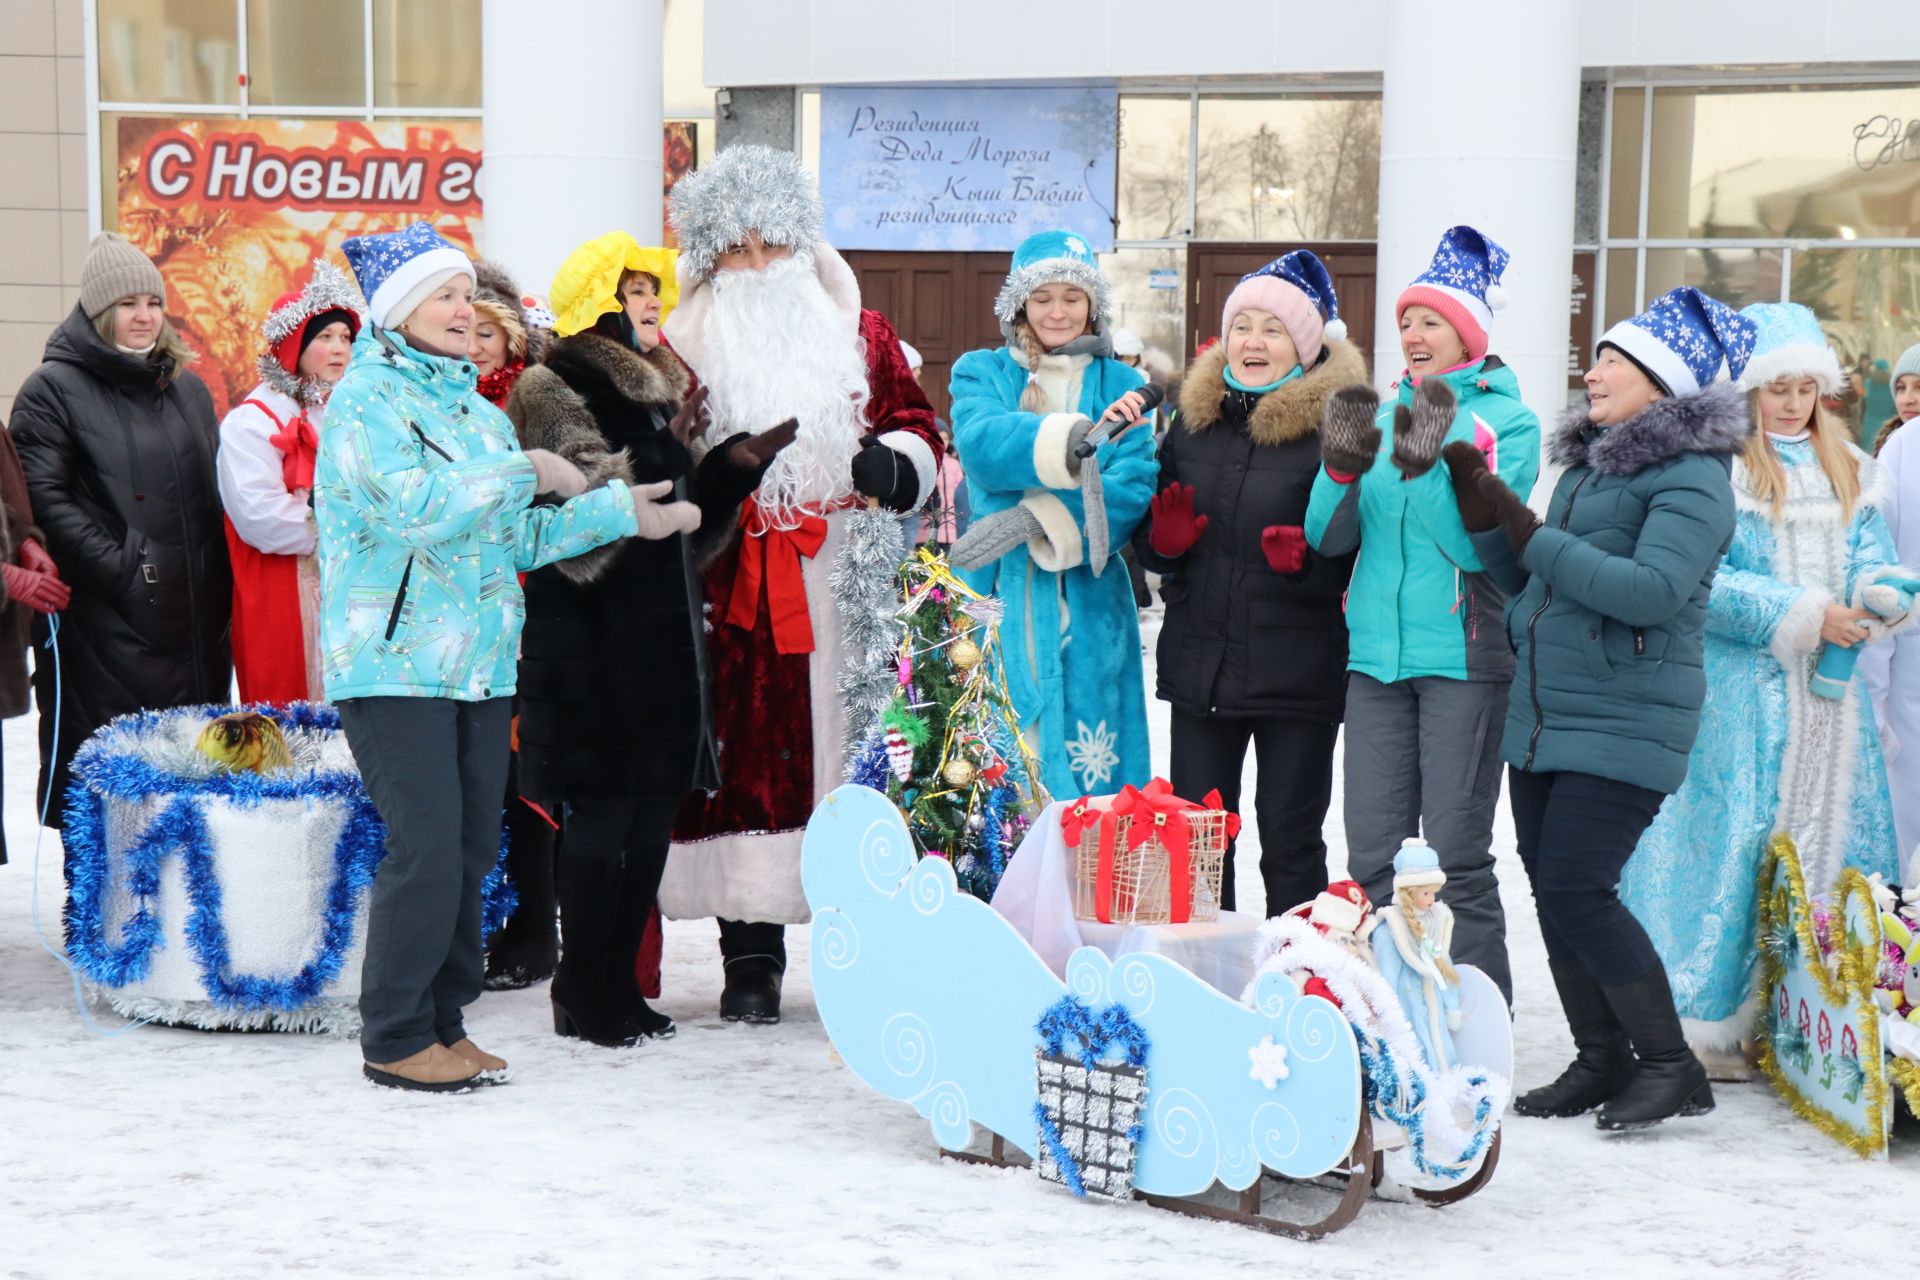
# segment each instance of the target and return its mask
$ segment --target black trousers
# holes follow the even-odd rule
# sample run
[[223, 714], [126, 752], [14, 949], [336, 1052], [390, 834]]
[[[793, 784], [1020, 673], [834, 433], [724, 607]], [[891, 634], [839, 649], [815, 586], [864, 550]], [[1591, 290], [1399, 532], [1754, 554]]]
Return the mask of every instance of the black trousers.
[[1578, 772], [1532, 773], [1513, 768], [1509, 772], [1509, 794], [1516, 826], [1518, 850], [1531, 884], [1547, 949], [1572, 956], [1603, 986], [1624, 986], [1659, 968], [1662, 962], [1643, 927], [1619, 899], [1618, 886], [1623, 870], [1666, 796], [1661, 792]]
[[361, 978], [362, 1049], [367, 1062], [386, 1063], [401, 1060], [436, 1043], [451, 1044], [464, 1037], [463, 1009], [483, 991], [482, 884], [499, 857], [510, 740], [511, 698], [466, 702], [430, 697], [373, 697], [341, 701], [337, 709], [367, 792], [387, 828], [387, 853], [378, 868], [368, 910], [366, 953]]
[[[1228, 811], [1239, 811], [1242, 769], [1250, 741], [1256, 757], [1255, 805], [1261, 844], [1260, 869], [1265, 891], [1264, 911], [1270, 917], [1315, 897], [1328, 884], [1323, 826], [1331, 797], [1337, 726], [1270, 717], [1253, 719], [1190, 715], [1174, 708], [1171, 719], [1171, 783], [1177, 795], [1196, 802], [1217, 787]], [[1222, 887], [1222, 907], [1236, 910], [1231, 851]]]
[[586, 796], [568, 804], [559, 849], [559, 897], [565, 950], [557, 986], [566, 989], [583, 982], [608, 995], [635, 992], [635, 957], [660, 885], [679, 802], [679, 797]]

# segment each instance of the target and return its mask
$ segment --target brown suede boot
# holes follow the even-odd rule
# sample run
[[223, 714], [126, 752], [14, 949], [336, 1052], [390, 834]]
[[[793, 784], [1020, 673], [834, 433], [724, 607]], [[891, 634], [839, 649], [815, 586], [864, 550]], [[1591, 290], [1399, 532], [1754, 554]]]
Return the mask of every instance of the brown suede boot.
[[481, 1075], [498, 1079], [504, 1079], [508, 1071], [508, 1064], [505, 1059], [482, 1050], [469, 1038], [464, 1037], [451, 1045], [447, 1046], [449, 1050], [465, 1058], [480, 1068]]
[[363, 1073], [367, 1079], [380, 1086], [414, 1091], [451, 1092], [469, 1090], [485, 1083], [476, 1064], [464, 1056], [438, 1043], [400, 1060], [386, 1064], [363, 1063]]

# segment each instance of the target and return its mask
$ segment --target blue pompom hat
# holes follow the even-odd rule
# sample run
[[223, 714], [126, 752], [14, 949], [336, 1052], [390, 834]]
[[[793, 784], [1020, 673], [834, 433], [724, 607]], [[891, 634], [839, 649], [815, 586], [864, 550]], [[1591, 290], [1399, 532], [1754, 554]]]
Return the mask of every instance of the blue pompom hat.
[[1332, 277], [1323, 263], [1311, 250], [1294, 250], [1243, 276], [1224, 304], [1220, 332], [1226, 336], [1237, 313], [1250, 308], [1264, 310], [1280, 319], [1290, 336], [1301, 364], [1311, 366], [1318, 358], [1326, 342], [1342, 341], [1348, 333], [1340, 316]]
[[473, 264], [466, 252], [440, 234], [430, 222], [420, 220], [399, 231], [348, 238], [341, 249], [354, 272], [374, 324], [385, 329], [406, 318], [430, 290], [427, 284], [461, 272], [475, 279]]
[[1505, 306], [1507, 297], [1499, 284], [1511, 257], [1508, 251], [1475, 228], [1463, 224], [1448, 228], [1443, 234], [1428, 268], [1401, 293], [1395, 307], [1396, 322], [1411, 305], [1429, 306], [1447, 320], [1460, 337], [1470, 360], [1479, 360], [1487, 354], [1494, 311]]
[[1753, 390], [1783, 377], [1813, 377], [1823, 396], [1837, 393], [1844, 381], [1837, 355], [1829, 344], [1814, 312], [1804, 305], [1788, 303], [1756, 303], [1738, 312], [1756, 328], [1752, 354], [1738, 380], [1744, 389]]
[[1612, 345], [1634, 362], [1670, 396], [1693, 395], [1716, 381], [1723, 362], [1731, 379], [1740, 379], [1755, 348], [1756, 333], [1753, 321], [1696, 288], [1687, 285], [1669, 291], [1640, 314], [1613, 325], [1595, 346], [1598, 351]]
[[1072, 284], [1086, 291], [1091, 297], [1090, 315], [1096, 333], [1104, 333], [1111, 310], [1111, 288], [1090, 245], [1076, 233], [1064, 230], [1048, 230], [1027, 237], [1015, 250], [1009, 275], [995, 302], [995, 315], [1009, 332], [1024, 310], [1029, 295], [1044, 284]]
[[1440, 865], [1437, 853], [1422, 838], [1412, 837], [1404, 840], [1402, 846], [1393, 859], [1394, 876], [1393, 887], [1396, 892], [1402, 889], [1431, 886], [1436, 888], [1446, 885], [1447, 878]]

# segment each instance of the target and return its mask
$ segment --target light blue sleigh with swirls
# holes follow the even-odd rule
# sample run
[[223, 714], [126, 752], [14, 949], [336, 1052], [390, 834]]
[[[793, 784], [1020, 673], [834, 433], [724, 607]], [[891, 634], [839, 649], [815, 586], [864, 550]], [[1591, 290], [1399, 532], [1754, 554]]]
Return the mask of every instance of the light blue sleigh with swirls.
[[1011, 924], [985, 903], [958, 890], [951, 866], [941, 858], [917, 859], [903, 818], [884, 796], [867, 788], [843, 785], [823, 802], [808, 824], [803, 849], [803, 884], [812, 912], [812, 978], [818, 1009], [836, 1051], [862, 1081], [925, 1115], [941, 1148], [962, 1151], [976, 1123], [1031, 1156], [1035, 1151], [1035, 1024], [1041, 1014], [1067, 993], [1095, 1009], [1120, 1004], [1149, 1037], [1148, 1106], [1135, 1156], [1134, 1186], [1151, 1197], [1193, 1197], [1218, 1183], [1237, 1191], [1255, 1186], [1264, 1170], [1300, 1180], [1340, 1168], [1365, 1195], [1370, 1158], [1356, 1039], [1339, 1009], [1319, 996], [1303, 995], [1279, 973], [1260, 978], [1253, 1009], [1231, 1000], [1164, 956], [1131, 953], [1114, 962], [1090, 946], [1071, 955], [1063, 984]]

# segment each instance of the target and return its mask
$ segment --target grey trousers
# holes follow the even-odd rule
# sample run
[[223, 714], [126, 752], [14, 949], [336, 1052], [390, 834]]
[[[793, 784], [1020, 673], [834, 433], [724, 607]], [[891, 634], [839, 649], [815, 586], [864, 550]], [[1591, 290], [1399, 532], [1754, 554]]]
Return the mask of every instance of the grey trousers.
[[1440, 895], [1456, 917], [1451, 959], [1477, 965], [1497, 984], [1511, 1007], [1512, 981], [1505, 941], [1505, 923], [1491, 851], [1492, 829], [1502, 783], [1498, 752], [1507, 710], [1509, 683], [1422, 677], [1387, 684], [1355, 671], [1349, 681], [1345, 715], [1344, 808], [1350, 878], [1359, 882], [1379, 911], [1392, 902], [1393, 858], [1405, 838], [1422, 834], [1435, 851], [1448, 880]]
[[393, 1063], [438, 1043], [452, 1044], [464, 1037], [463, 1011], [483, 990], [482, 883], [499, 857], [502, 837], [502, 801], [508, 772], [512, 699], [499, 698], [473, 703], [430, 697], [374, 697], [342, 701], [337, 709], [368, 794], [388, 829], [387, 852], [378, 869], [368, 910], [366, 953], [361, 978], [362, 1049], [367, 1062]]

